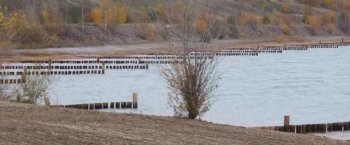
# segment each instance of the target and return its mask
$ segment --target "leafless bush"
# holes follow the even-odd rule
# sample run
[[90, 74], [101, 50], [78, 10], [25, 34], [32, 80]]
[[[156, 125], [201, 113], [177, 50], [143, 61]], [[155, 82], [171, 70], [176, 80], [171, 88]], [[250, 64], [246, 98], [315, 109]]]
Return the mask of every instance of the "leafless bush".
[[25, 83], [24, 81], [16, 91], [15, 89], [15, 101], [18, 102], [34, 104], [36, 104], [39, 102], [37, 101], [42, 101], [48, 94], [48, 90], [52, 81], [52, 79], [50, 75], [44, 74], [40, 75], [40, 74], [45, 71], [39, 70], [35, 70], [37, 71], [39, 75], [23, 76], [21, 77], [24, 77]]
[[[192, 0], [179, 0], [177, 5], [176, 13], [177, 18], [168, 18], [168, 20], [177, 20], [178, 24], [176, 29], [166, 29], [169, 30], [176, 30], [171, 32], [167, 32], [164, 34], [174, 34], [168, 36], [174, 36], [181, 39], [175, 42], [181, 43], [180, 47], [174, 47], [175, 40], [170, 37], [168, 37], [169, 42], [175, 56], [175, 62], [165, 67], [162, 72], [170, 91], [169, 94], [169, 105], [174, 108], [175, 115], [182, 117], [186, 117], [190, 119], [195, 119], [208, 111], [212, 103], [212, 99], [214, 96], [214, 92], [217, 87], [217, 83], [220, 77], [216, 71], [217, 60], [212, 53], [209, 53], [210, 49], [210, 41], [203, 41], [203, 38], [208, 39], [212, 36], [210, 29], [212, 28], [212, 24], [207, 17], [208, 15], [201, 13], [205, 11], [210, 12], [200, 8], [198, 1]], [[198, 33], [198, 26], [201, 27]], [[203, 52], [207, 50], [207, 54]]]

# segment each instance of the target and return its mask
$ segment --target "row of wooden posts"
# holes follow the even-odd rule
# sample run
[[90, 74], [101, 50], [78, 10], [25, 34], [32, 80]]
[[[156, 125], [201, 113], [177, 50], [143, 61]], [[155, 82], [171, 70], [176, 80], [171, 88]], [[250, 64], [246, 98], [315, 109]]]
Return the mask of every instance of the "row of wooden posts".
[[98, 69], [93, 68], [91, 69], [87, 69], [84, 66], [76, 67], [66, 66], [62, 68], [54, 69], [34, 70], [29, 70], [26, 68], [25, 67], [23, 71], [15, 71], [17, 70], [9, 71], [0, 71], [0, 75], [4, 76], [5, 75], [24, 75], [22, 74], [29, 75], [69, 75], [88, 74], [104, 74], [106, 69], [119, 69], [117, 70], [124, 69], [147, 69], [149, 68], [148, 65], [136, 65], [134, 66], [113, 66], [99, 67], [100, 69], [96, 68]]
[[[148, 69], [148, 65], [144, 65], [124, 66], [105, 66], [103, 63], [102, 67], [95, 67], [101, 69], [83, 70], [79, 70], [80, 68], [84, 68], [83, 66], [77, 67], [70, 67], [72, 66], [66, 67], [68, 66], [63, 67], [63, 70], [56, 69], [36, 70], [29, 70], [26, 68], [23, 69], [23, 71], [0, 71], [0, 76], [13, 76], [18, 75], [22, 77], [20, 79], [16, 78], [5, 78], [7, 77], [0, 78], [0, 84], [20, 84], [26, 82], [27, 75], [73, 75], [92, 74], [105, 74], [106, 69]], [[51, 65], [49, 68], [53, 68]], [[73, 69], [79, 69], [77, 70], [71, 70]], [[67, 69], [69, 70], [64, 70]]]
[[132, 100], [131, 102], [111, 102], [93, 103], [82, 104], [64, 105], [57, 105], [53, 107], [73, 108], [78, 109], [93, 110], [110, 109], [137, 109], [138, 107], [138, 95], [137, 93], [133, 93]]
[[[22, 61], [22, 63], [39, 63], [66, 64], [70, 63], [77, 64], [97, 64], [95, 63], [102, 64], [102, 63], [109, 64], [131, 64], [150, 63], [169, 63], [169, 61], [155, 62], [158, 60], [167, 60], [180, 59], [175, 57], [172, 55], [141, 55], [139, 56], [119, 56], [107, 57], [109, 56], [101, 57], [91, 57], [95, 59], [75, 60], [58, 60], [36, 61]], [[218, 55], [233, 56], [237, 56], [246, 55], [255, 56], [259, 53], [281, 53], [285, 50], [307, 50], [310, 48], [337, 48], [340, 46], [350, 46], [350, 42], [347, 42], [343, 40], [338, 42], [332, 43], [322, 43], [322, 42], [315, 44], [294, 45], [276, 46], [260, 46], [257, 48], [234, 48], [217, 52], [214, 54]], [[110, 60], [115, 59], [117, 60]]]
[[[134, 57], [105, 57], [95, 59], [75, 60], [55, 60], [41, 61], [40, 63], [49, 63], [43, 66], [25, 65], [0, 65], [0, 69], [14, 69], [9, 71], [0, 71], [0, 76], [7, 75], [22, 75], [21, 79], [0, 79], [0, 84], [17, 84], [25, 82], [26, 75], [69, 75], [92, 74], [105, 74], [105, 69], [148, 69], [148, 64], [165, 64], [173, 62], [174, 56], [172, 55], [165, 55], [163, 56], [141, 56], [134, 58], [138, 60], [126, 60]], [[231, 50], [227, 50], [221, 51], [216, 53], [216, 55], [229, 56], [243, 55], [256, 56], [260, 53], [281, 53], [285, 50], [306, 50], [309, 48], [336, 48], [339, 46], [349, 46], [350, 42], [345, 42], [343, 41], [339, 43], [324, 43], [305, 45], [278, 46], [271, 46], [259, 47], [258, 51], [253, 49], [245, 48]], [[135, 65], [105, 65], [108, 64], [128, 64], [126, 63], [137, 64]], [[23, 64], [30, 63], [39, 63], [38, 61], [27, 61]], [[78, 65], [62, 65], [62, 63], [73, 64], [80, 64]], [[47, 69], [42, 71], [36, 71], [33, 69]], [[87, 65], [91, 63], [100, 65]], [[24, 71], [16, 71], [22, 69]]]
[[342, 122], [330, 123], [312, 124], [292, 125], [290, 125], [290, 116], [284, 116], [284, 126], [280, 126], [262, 127], [257, 127], [255, 128], [262, 129], [271, 130], [276, 131], [287, 132], [299, 134], [316, 133], [339, 132], [340, 131], [349, 131], [350, 129], [350, 121], [348, 122]]
[[[37, 65], [22, 65], [24, 64], [4, 65], [0, 66], [0, 69], [15, 70], [23, 69], [27, 69], [32, 70], [32, 69], [43, 70], [66, 70], [70, 69], [79, 70], [86, 70], [105, 69], [148, 69], [148, 65], [146, 64], [125, 65], [107, 65], [103, 63], [104, 64], [96, 65], [54, 65], [50, 64], [46, 65], [47, 64]], [[1, 74], [3, 72], [0, 72], [0, 76]]]
[[[76, 64], [138, 64], [145, 63], [164, 64], [171, 63], [172, 60], [176, 59], [180, 59], [173, 55], [142, 55], [138, 56], [127, 56], [121, 57], [123, 56], [111, 57], [93, 57], [93, 59], [71, 60], [61, 60], [27, 61], [23, 61], [20, 63], [53, 64], [71, 64], [69, 63]], [[277, 46], [260, 46], [257, 48], [237, 48], [226, 50], [220, 51], [213, 54], [219, 55], [230, 56], [240, 56], [244, 55], [251, 56], [256, 56], [260, 53], [281, 53], [285, 50], [308, 50], [308, 48], [337, 48], [340, 46], [349, 46], [350, 42], [346, 42], [343, 40], [336, 43], [325, 43], [311, 44], [299, 45]], [[5, 67], [6, 69], [10, 69], [6, 66]], [[18, 68], [22, 68], [23, 66], [17, 67]]]

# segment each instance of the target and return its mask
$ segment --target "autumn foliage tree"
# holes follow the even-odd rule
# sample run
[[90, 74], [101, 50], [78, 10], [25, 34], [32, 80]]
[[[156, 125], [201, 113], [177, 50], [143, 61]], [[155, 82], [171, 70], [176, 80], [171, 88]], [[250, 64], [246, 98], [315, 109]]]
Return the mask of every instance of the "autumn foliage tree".
[[45, 9], [43, 11], [42, 9], [41, 16], [42, 20], [44, 25], [50, 28], [56, 27], [57, 25], [56, 21], [55, 23], [55, 18], [53, 16], [49, 11], [50, 10]]
[[118, 24], [122, 24], [126, 23], [127, 19], [126, 9], [125, 6], [124, 6], [119, 2], [117, 2], [114, 7], [116, 16], [116, 19]]
[[98, 25], [103, 23], [103, 17], [101, 9], [97, 7], [96, 7], [92, 9], [90, 13], [90, 18], [93, 23], [98, 24]]
[[162, 19], [164, 19], [166, 14], [165, 5], [164, 7], [163, 3], [159, 3], [155, 6], [154, 10], [156, 13], [157, 18]]
[[286, 2], [282, 4], [282, 12], [287, 13], [291, 12], [290, 11], [290, 7], [288, 3]]
[[36, 41], [37, 35], [40, 31], [35, 30], [39, 30], [35, 24], [36, 23], [31, 22], [27, 16], [24, 11], [18, 11], [10, 12], [5, 8], [1, 8], [0, 13], [0, 33], [1, 31], [0, 40], [0, 47], [3, 48], [15, 48], [22, 47], [22, 44], [26, 42]]
[[101, 0], [100, 3], [99, 7], [96, 7], [91, 10], [90, 14], [90, 18], [92, 22], [99, 25], [104, 24], [105, 28], [106, 28], [108, 24], [123, 24], [127, 22], [127, 14], [126, 7], [119, 2], [117, 2], [114, 4], [113, 4], [108, 0]]
[[304, 20], [305, 24], [307, 24], [312, 31], [313, 34], [317, 34], [320, 30], [321, 26], [320, 18], [319, 17], [314, 15], [309, 15], [311, 16], [305, 16]]
[[208, 26], [207, 22], [204, 17], [206, 16], [200, 16], [202, 17], [197, 20], [197, 25], [196, 23], [197, 27], [196, 25], [197, 31], [197, 32], [202, 33], [204, 33], [208, 31]]
[[286, 35], [291, 35], [292, 34], [292, 30], [289, 25], [288, 25], [284, 23], [280, 23], [279, 26], [279, 27], [283, 34], [284, 33]]

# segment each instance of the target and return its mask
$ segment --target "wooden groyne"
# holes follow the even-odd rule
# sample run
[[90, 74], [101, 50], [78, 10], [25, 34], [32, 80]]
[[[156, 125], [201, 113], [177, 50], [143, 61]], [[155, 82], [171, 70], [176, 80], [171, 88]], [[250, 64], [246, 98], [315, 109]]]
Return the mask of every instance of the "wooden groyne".
[[64, 105], [54, 105], [53, 107], [71, 108], [79, 109], [92, 110], [110, 109], [137, 109], [138, 107], [138, 97], [137, 93], [133, 93], [133, 96], [132, 101], [128, 102], [111, 102], [93, 103], [82, 104]]
[[312, 124], [292, 125], [289, 124], [289, 116], [285, 116], [284, 119], [284, 126], [280, 126], [262, 127], [255, 127], [258, 129], [263, 129], [277, 131], [294, 133], [298, 134], [317, 133], [337, 132], [348, 131], [350, 130], [350, 121], [348, 122], [342, 122], [328, 123]]
[[300, 50], [302, 51], [315, 48], [337, 48], [341, 46], [350, 46], [350, 42], [349, 41], [341, 40], [337, 42], [324, 42], [320, 41], [319, 43], [299, 44], [287, 44], [278, 46], [274, 45], [268, 46], [269, 45], [263, 46], [254, 47], [248, 48], [232, 48], [228, 50], [233, 50], [246, 51], [244, 52], [251, 51], [256, 51], [260, 53], [282, 53], [282, 51], [295, 50]]
[[50, 70], [48, 69], [54, 70], [52, 69], [59, 70], [68, 70], [72, 69], [77, 70], [86, 70], [105, 69], [148, 69], [148, 68], [147, 64], [133, 64], [127, 65], [129, 64], [121, 65], [107, 65], [103, 63], [104, 64], [94, 65], [85, 64], [77, 65], [71, 65], [69, 64], [61, 65], [47, 64], [43, 63], [39, 65], [37, 64], [6, 64], [0, 65], [0, 69], [15, 70], [21, 69], [25, 69], [32, 70], [32, 69], [37, 70]]
[[0, 79], [0, 84], [21, 84], [22, 83], [22, 79]]
[[[107, 64], [105, 65], [112, 64], [124, 64], [128, 65], [135, 64], [167, 64], [172, 63], [175, 59], [180, 60], [179, 56], [173, 55], [133, 55], [129, 56], [103, 56], [105, 57], [94, 56], [90, 58], [82, 59], [60, 60], [27, 61], [21, 61], [21, 63], [45, 64], [53, 64], [51, 65], [60, 64]], [[286, 44], [277, 46], [275, 45], [267, 46], [269, 45], [247, 48], [232, 48], [215, 52], [210, 52], [211, 53], [218, 56], [257, 56], [261, 53], [283, 53], [283, 51], [296, 50], [304, 51], [309, 49], [316, 48], [337, 48], [341, 46], [350, 46], [350, 42], [343, 40], [336, 42], [324, 42], [304, 44]], [[209, 53], [207, 52], [199, 52], [203, 54]]]
[[[21, 63], [5, 64], [0, 64], [0, 76], [33, 75], [69, 75], [92, 74], [105, 74], [106, 70], [113, 69], [117, 70], [126, 69], [149, 69], [148, 64], [167, 64], [181, 61], [181, 56], [173, 55], [133, 55], [135, 56], [97, 57], [79, 59], [61, 60], [56, 60], [28, 61], [22, 61]], [[342, 40], [338, 42], [324, 42], [305, 44], [294, 44], [296, 45], [287, 44], [279, 46], [259, 46], [256, 48], [239, 48], [233, 49], [223, 50], [216, 52], [192, 52], [191, 56], [192, 59], [196, 58], [201, 59], [204, 57], [212, 57], [213, 55], [222, 56], [257, 56], [261, 53], [283, 53], [283, 51], [294, 50], [307, 50], [313, 48], [337, 48], [340, 46], [350, 46], [350, 42]], [[9, 80], [7, 81], [5, 80], [1, 82], [21, 82], [19, 81]]]
[[226, 51], [222, 51], [215, 53], [217, 56], [258, 56], [258, 51], [250, 50], [227, 50]]

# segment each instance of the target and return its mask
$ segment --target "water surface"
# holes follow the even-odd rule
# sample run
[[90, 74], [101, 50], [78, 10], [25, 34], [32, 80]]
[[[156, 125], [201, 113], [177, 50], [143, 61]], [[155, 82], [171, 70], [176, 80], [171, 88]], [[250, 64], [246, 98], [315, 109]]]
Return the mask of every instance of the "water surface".
[[[203, 119], [211, 122], [251, 127], [256, 126], [261, 126], [282, 125], [284, 115], [291, 115], [291, 124], [322, 123], [344, 121], [350, 121], [350, 47], [342, 47], [335, 49], [311, 49], [307, 51], [285, 51], [281, 54], [261, 54], [256, 57], [243, 56], [225, 57], [220, 57], [219, 69], [222, 74], [222, 80], [220, 81], [219, 88], [216, 93], [215, 103], [209, 112], [202, 117]], [[167, 90], [165, 82], [160, 73], [161, 66], [151, 65], [149, 70], [110, 70], [104, 75], [61, 76], [56, 79], [50, 92], [51, 100], [57, 104], [68, 104], [109, 101], [119, 101], [130, 100], [133, 92], [139, 93], [139, 106], [138, 113], [167, 116], [173, 115], [172, 108], [169, 108], [167, 102]]]

